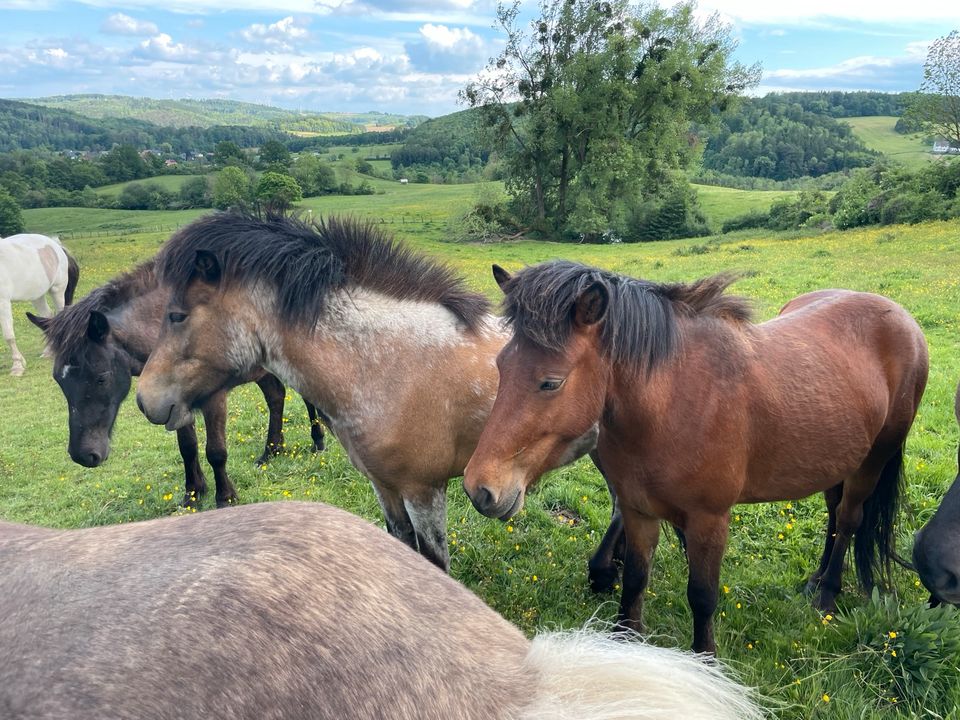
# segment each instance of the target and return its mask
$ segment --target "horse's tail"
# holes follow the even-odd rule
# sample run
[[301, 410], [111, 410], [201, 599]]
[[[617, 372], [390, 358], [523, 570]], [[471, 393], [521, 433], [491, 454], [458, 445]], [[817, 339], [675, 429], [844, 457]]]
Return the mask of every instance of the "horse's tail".
[[79, 265], [72, 255], [64, 249], [68, 263], [68, 280], [64, 295], [64, 306], [72, 304], [74, 295], [79, 279]]
[[674, 649], [661, 648], [640, 641], [616, 640], [606, 634], [589, 630], [541, 633], [533, 639], [526, 660], [526, 667], [538, 680], [529, 705], [519, 715], [524, 720], [623, 720], [642, 717], [651, 720], [692, 720], [696, 718], [754, 720], [767, 716], [755, 703], [752, 691], [732, 679], [711, 659]]
[[854, 558], [859, 581], [864, 590], [871, 591], [878, 577], [882, 585], [889, 586], [890, 564], [897, 556], [895, 550], [894, 523], [898, 512], [903, 481], [903, 445], [901, 444], [883, 468], [874, 491], [864, 502], [862, 522], [854, 537]]

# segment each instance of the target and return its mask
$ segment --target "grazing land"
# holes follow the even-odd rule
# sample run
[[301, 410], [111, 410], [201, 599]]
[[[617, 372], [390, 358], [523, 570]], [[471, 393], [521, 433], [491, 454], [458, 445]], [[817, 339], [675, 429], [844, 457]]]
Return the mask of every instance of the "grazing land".
[[[881, 293], [904, 305], [923, 327], [931, 350], [931, 379], [906, 453], [907, 489], [898, 527], [898, 547], [907, 554], [915, 531], [930, 517], [956, 473], [957, 427], [952, 414], [953, 391], [960, 377], [960, 221], [819, 234], [738, 233], [721, 237], [631, 245], [580, 245], [549, 243], [456, 244], [448, 241], [454, 221], [480, 194], [500, 187], [390, 185], [381, 196], [309, 198], [302, 206], [316, 213], [349, 212], [375, 219], [424, 252], [445, 259], [479, 291], [498, 297], [489, 269], [493, 261], [510, 269], [560, 256], [659, 281], [686, 281], [725, 269], [743, 273], [734, 290], [755, 300], [758, 317], [767, 320], [793, 296], [817, 288], [844, 287]], [[786, 718], [887, 718], [901, 709], [918, 717], [955, 718], [960, 705], [958, 615], [953, 609], [931, 611], [922, 606], [927, 596], [912, 573], [896, 568], [896, 602], [868, 599], [858, 592], [848, 571], [837, 617], [822, 617], [798, 590], [819, 559], [826, 515], [822, 498], [734, 507], [716, 625], [719, 652], [748, 683], [758, 686], [777, 715]], [[50, 361], [39, 358], [43, 337], [23, 316], [28, 304], [15, 305], [17, 339], [29, 363], [23, 379], [8, 378], [9, 352], [0, 357], [0, 518], [60, 527], [79, 527], [144, 519], [176, 513], [183, 486], [174, 436], [146, 422], [130, 397], [119, 412], [111, 457], [101, 469], [86, 469], [72, 463], [66, 453], [67, 411], [61, 393], [50, 376]], [[529, 634], [539, 627], [577, 627], [594, 616], [611, 620], [617, 609], [617, 595], [593, 596], [586, 585], [585, 562], [605, 529], [610, 509], [605, 484], [587, 460], [545, 477], [518, 517], [505, 525], [476, 514], [456, 480], [450, 484], [449, 533], [453, 574]], [[243, 502], [322, 499], [383, 524], [373, 491], [332, 438], [326, 453], [311, 455], [305, 409], [292, 392], [286, 412], [286, 452], [266, 466], [253, 465], [265, 435], [266, 407], [255, 386], [243, 386], [230, 395], [228, 424], [229, 468]], [[147, 212], [54, 208], [24, 212], [29, 231], [61, 232], [82, 266], [78, 296], [152, 255], [176, 226], [190, 221], [203, 211]], [[691, 620], [686, 601], [686, 563], [674, 536], [663, 532], [647, 597], [646, 618], [655, 643], [689, 646]], [[769, 193], [734, 194], [720, 188], [699, 188], [712, 225], [773, 200]], [[212, 491], [201, 512], [212, 512]]]
[[899, 118], [892, 116], [847, 117], [843, 121], [849, 124], [866, 146], [883, 154], [889, 159], [914, 170], [924, 167], [928, 163], [938, 158], [930, 152], [931, 146], [921, 134], [911, 134], [907, 135], [896, 132], [894, 128]]

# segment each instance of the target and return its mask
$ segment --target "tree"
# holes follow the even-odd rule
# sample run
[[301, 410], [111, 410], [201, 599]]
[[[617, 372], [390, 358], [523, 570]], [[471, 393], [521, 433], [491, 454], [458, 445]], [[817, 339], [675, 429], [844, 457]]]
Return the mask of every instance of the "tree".
[[616, 226], [625, 202], [636, 202], [653, 195], [693, 158], [690, 122], [709, 123], [713, 109], [722, 107], [759, 78], [759, 67], [746, 68], [730, 61], [735, 46], [726, 27], [714, 16], [701, 23], [696, 20], [691, 2], [671, 9], [633, 7], [628, 1], [545, 0], [529, 35], [518, 23], [520, 1], [509, 6], [499, 5], [496, 20], [507, 38], [504, 49], [477, 79], [463, 90], [460, 98], [472, 107], [482, 107], [485, 125], [492, 131], [505, 163], [507, 187], [518, 215], [551, 234], [563, 231], [597, 237]]
[[147, 167], [134, 145], [124, 144], [115, 147], [101, 158], [101, 163], [104, 173], [112, 182], [124, 182], [143, 178], [147, 176]]
[[279, 210], [286, 210], [295, 202], [303, 199], [301, 188], [292, 176], [274, 172], [266, 172], [261, 177], [255, 191], [255, 197], [266, 206]]
[[215, 164], [222, 167], [242, 165], [246, 163], [246, 158], [240, 147], [233, 141], [225, 140], [217, 143], [214, 149], [214, 160]]
[[185, 180], [180, 189], [179, 194], [180, 207], [189, 208], [211, 207], [211, 193], [208, 181], [206, 176], [197, 176]]
[[337, 187], [336, 173], [331, 166], [323, 162], [312, 153], [301, 153], [293, 165], [290, 173], [297, 181], [300, 186], [305, 197], [310, 197], [331, 192]]
[[259, 152], [260, 162], [262, 166], [286, 169], [290, 166], [292, 161], [290, 152], [282, 142], [271, 140], [263, 144], [260, 148]]
[[24, 229], [24, 224], [20, 207], [11, 195], [4, 189], [0, 186], [0, 237], [4, 237], [22, 232]]
[[917, 123], [925, 132], [948, 140], [952, 147], [960, 148], [960, 32], [954, 30], [947, 35], [934, 41], [929, 48], [924, 68], [923, 78], [919, 91], [908, 100], [907, 117]]
[[234, 166], [228, 166], [219, 172], [214, 183], [212, 200], [214, 208], [221, 209], [227, 209], [233, 207], [244, 207], [249, 203], [251, 194], [250, 189], [251, 183], [244, 171]]

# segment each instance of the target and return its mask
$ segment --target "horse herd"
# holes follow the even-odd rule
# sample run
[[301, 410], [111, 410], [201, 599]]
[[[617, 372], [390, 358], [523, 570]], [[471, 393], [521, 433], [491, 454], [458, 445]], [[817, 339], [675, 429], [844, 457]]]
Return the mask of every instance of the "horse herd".
[[[623, 573], [617, 634], [642, 631], [642, 602], [662, 520], [674, 526], [687, 551], [694, 651], [716, 653], [712, 624], [731, 508], [736, 503], [796, 499], [823, 491], [829, 515], [821, 561], [807, 583], [818, 609], [833, 612], [849, 547], [863, 588], [888, 582], [906, 439], [926, 385], [929, 358], [922, 330], [902, 307], [878, 295], [838, 290], [815, 291], [791, 300], [772, 321], [753, 323], [747, 301], [726, 292], [733, 276], [719, 275], [688, 284], [658, 284], [559, 260], [493, 276], [505, 294], [502, 319], [452, 271], [360, 222], [216, 212], [177, 231], [154, 259], [107, 283], [52, 317], [27, 314], [45, 332], [55, 377], [69, 405], [70, 456], [90, 468], [105, 462], [117, 410], [138, 374], [137, 404], [150, 421], [176, 431], [185, 469], [185, 505], [195, 504], [206, 491], [193, 424], [194, 409], [204, 413], [218, 508], [238, 499], [226, 471], [226, 393], [252, 380], [263, 390], [272, 418], [262, 462], [279, 449], [284, 383], [298, 391], [307, 403], [315, 449], [323, 449], [322, 418], [375, 489], [390, 534], [436, 565], [437, 569], [359, 519], [318, 503], [264, 503], [218, 512], [79, 531], [51, 531], [0, 523], [0, 645], [11, 650], [0, 661], [0, 716], [7, 717], [543, 717], [760, 717], [754, 698], [713, 665], [686, 654], [590, 632], [539, 635], [531, 642], [447, 575], [446, 486], [457, 475], [478, 512], [505, 521], [521, 509], [527, 489], [542, 475], [589, 452], [614, 496], [612, 524], [588, 566], [592, 588], [609, 590]], [[960, 482], [914, 544], [914, 563], [934, 602], [960, 602]], [[67, 282], [35, 253], [55, 294]], [[13, 299], [35, 299], [21, 293], [0, 274], [0, 291]], [[4, 323], [18, 373], [24, 368]]]

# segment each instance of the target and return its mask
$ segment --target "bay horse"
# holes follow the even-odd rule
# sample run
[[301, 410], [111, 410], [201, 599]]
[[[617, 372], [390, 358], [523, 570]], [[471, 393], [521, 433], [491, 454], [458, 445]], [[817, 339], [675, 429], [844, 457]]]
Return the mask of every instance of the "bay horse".
[[527, 486], [556, 464], [573, 438], [599, 420], [598, 456], [618, 497], [627, 542], [619, 623], [626, 628], [640, 629], [643, 597], [662, 519], [671, 523], [685, 535], [689, 569], [687, 595], [693, 614], [693, 649], [715, 653], [712, 616], [716, 607], [720, 567], [727, 540], [730, 508], [737, 503], [797, 499], [822, 490], [825, 494], [829, 518], [823, 556], [809, 583], [821, 611], [834, 612], [846, 552], [853, 536], [855, 563], [862, 586], [872, 587], [875, 572], [885, 579], [894, 549], [893, 525], [900, 491], [903, 447], [927, 381], [928, 359], [924, 335], [909, 313], [890, 300], [873, 294], [836, 290], [815, 291], [790, 300], [775, 319], [754, 325], [747, 300], [724, 293], [733, 277], [715, 276], [689, 284], [657, 284], [561, 260], [526, 268], [514, 275], [495, 267], [513, 337], [497, 358], [501, 381], [494, 407], [462, 481], [475, 507], [485, 515], [506, 520], [522, 507]]
[[54, 305], [54, 310], [58, 312], [71, 303], [79, 277], [79, 267], [76, 261], [62, 246], [57, 239], [38, 234], [17, 234], [0, 239], [0, 328], [12, 354], [13, 363], [10, 375], [21, 376], [26, 369], [26, 361], [15, 342], [11, 301], [31, 301], [40, 316], [47, 317], [51, 313], [45, 297], [49, 295]]
[[[941, 502], [934, 515], [916, 535], [913, 551], [913, 562], [923, 584], [931, 593], [930, 603], [934, 606], [944, 603], [960, 605], [960, 448], [958, 448], [958, 475]], [[955, 416], [960, 424], [960, 386], [958, 386], [955, 402]]]
[[[69, 440], [68, 451], [73, 461], [86, 467], [97, 467], [108, 459], [113, 428], [121, 404], [129, 392], [132, 376], [138, 376], [157, 342], [167, 297], [158, 287], [154, 261], [149, 260], [129, 272], [117, 276], [53, 318], [41, 318], [28, 313], [28, 318], [44, 331], [53, 354], [53, 376], [63, 393], [68, 405]], [[226, 417], [226, 392], [215, 392], [204, 398], [199, 407], [204, 417], [206, 432], [206, 457], [214, 472], [217, 507], [237, 501], [236, 491], [227, 474]], [[283, 440], [282, 420], [286, 389], [278, 379], [260, 368], [252, 368], [242, 381], [258, 383], [270, 414], [265, 449], [256, 462], [262, 464], [281, 451]], [[184, 463], [185, 484], [184, 507], [194, 507], [206, 493], [206, 480], [199, 463], [196, 431], [192, 416], [177, 431], [178, 446]], [[323, 449], [323, 431], [314, 408], [307, 402], [314, 452]]]
[[[475, 446], [495, 396], [497, 377], [495, 358], [507, 337], [484, 296], [471, 291], [449, 268], [411, 251], [371, 224], [335, 218], [308, 223], [293, 217], [216, 213], [198, 219], [172, 236], [157, 255], [157, 273], [169, 300], [161, 334], [141, 376], [136, 398], [149, 420], [175, 430], [189, 421], [191, 409], [213, 392], [234, 385], [254, 367], [265, 367], [323, 411], [354, 466], [372, 482], [390, 532], [446, 570], [450, 567], [446, 531], [446, 491], [449, 478], [460, 476]], [[594, 447], [596, 429], [586, 428], [562, 461], [571, 461]]]
[[650, 719], [757, 720], [764, 716], [749, 691], [721, 669], [689, 653], [637, 643], [622, 643], [591, 630], [543, 633], [530, 640], [475, 595], [390, 536], [354, 515], [320, 503], [274, 502], [81, 530], [53, 530], [0, 522], [0, 717], [9, 718], [112, 720], [207, 718], [214, 720], [371, 720], [388, 717], [427, 720], [583, 720]]

